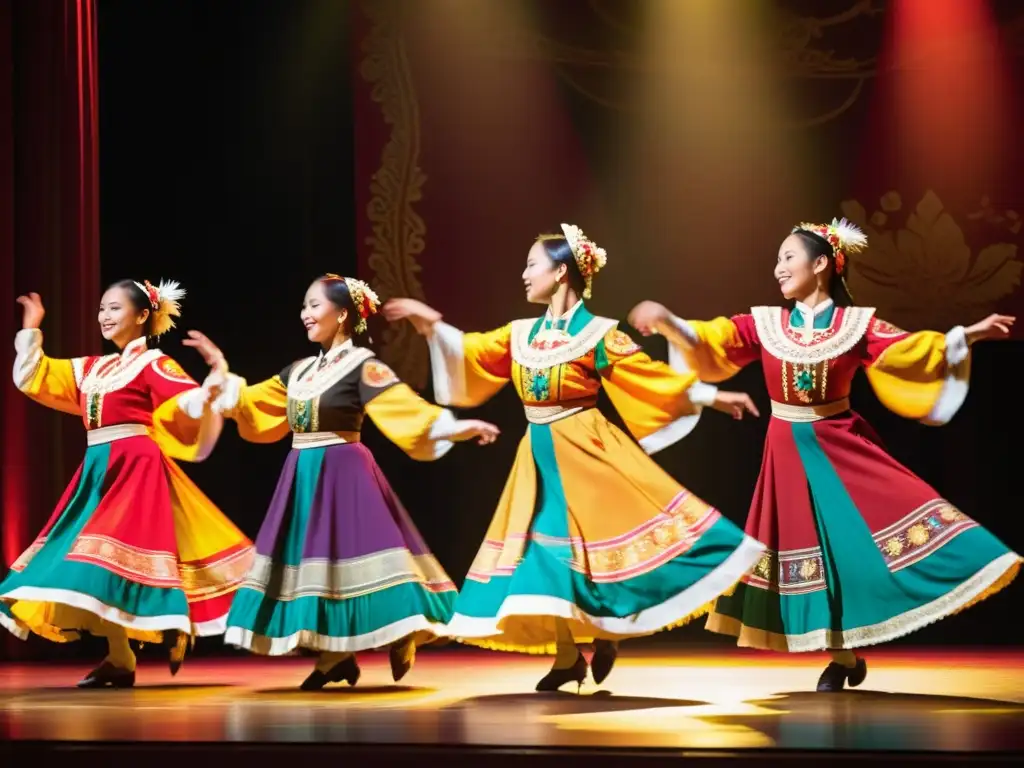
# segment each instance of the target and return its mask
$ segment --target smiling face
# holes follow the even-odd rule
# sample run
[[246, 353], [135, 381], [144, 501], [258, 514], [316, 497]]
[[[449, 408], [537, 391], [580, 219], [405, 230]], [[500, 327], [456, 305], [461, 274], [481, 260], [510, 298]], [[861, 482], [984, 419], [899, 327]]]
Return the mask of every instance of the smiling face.
[[150, 313], [149, 309], [137, 309], [127, 289], [119, 286], [113, 286], [106, 291], [101, 298], [98, 316], [98, 320], [103, 338], [113, 342], [122, 349], [130, 342], [142, 336]]
[[315, 281], [309, 287], [306, 293], [300, 315], [303, 324], [307, 331], [307, 337], [312, 342], [318, 343], [324, 346], [329, 346], [343, 325], [347, 315], [347, 310], [340, 308], [328, 299], [322, 281]]
[[830, 265], [826, 256], [820, 255], [812, 259], [806, 243], [800, 235], [793, 233], [785, 239], [779, 249], [777, 264], [773, 273], [785, 298], [791, 300], [799, 300], [813, 293], [819, 286], [819, 277], [823, 276]]
[[565, 265], [554, 262], [548, 254], [542, 243], [538, 241], [533, 245], [528, 253], [526, 268], [522, 275], [527, 299], [530, 303], [545, 304], [549, 303], [561, 283], [566, 278], [567, 270]]

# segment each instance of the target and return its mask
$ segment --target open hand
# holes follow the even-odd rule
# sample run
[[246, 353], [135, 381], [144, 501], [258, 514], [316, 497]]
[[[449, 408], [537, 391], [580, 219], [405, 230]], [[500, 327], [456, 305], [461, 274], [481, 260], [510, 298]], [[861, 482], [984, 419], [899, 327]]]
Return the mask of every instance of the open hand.
[[628, 317], [628, 322], [645, 336], [650, 336], [656, 333], [659, 324], [670, 321], [671, 312], [662, 304], [652, 301], [643, 301], [634, 307]]
[[457, 441], [462, 441], [469, 440], [475, 437], [479, 445], [487, 445], [493, 443], [498, 438], [500, 431], [498, 427], [490, 423], [479, 420], [460, 420], [460, 429], [453, 439]]
[[381, 312], [389, 322], [396, 322], [404, 319], [409, 320], [420, 334], [427, 334], [436, 322], [440, 321], [442, 317], [441, 313], [418, 300], [406, 298], [389, 299], [383, 306]]
[[31, 293], [17, 297], [16, 301], [22, 306], [23, 315], [22, 324], [23, 329], [39, 329], [46, 313], [39, 294], [31, 291]]
[[182, 344], [197, 350], [203, 359], [210, 368], [222, 372], [227, 369], [226, 359], [221, 351], [207, 336], [200, 332], [195, 330], [191, 330], [187, 332], [188, 338], [182, 340]]
[[1016, 318], [1012, 316], [997, 314], [992, 314], [983, 320], [970, 326], [965, 329], [968, 343], [972, 344], [978, 341], [1007, 338]]
[[712, 406], [714, 409], [730, 415], [735, 419], [741, 420], [747, 412], [755, 417], [759, 416], [759, 412], [748, 394], [740, 392], [731, 392], [719, 390]]

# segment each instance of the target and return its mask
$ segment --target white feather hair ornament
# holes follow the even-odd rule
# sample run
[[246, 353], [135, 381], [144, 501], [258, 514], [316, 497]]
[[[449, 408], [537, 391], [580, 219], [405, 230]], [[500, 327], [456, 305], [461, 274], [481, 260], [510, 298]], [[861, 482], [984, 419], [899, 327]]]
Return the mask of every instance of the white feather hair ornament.
[[181, 316], [180, 300], [185, 297], [186, 292], [177, 281], [161, 280], [157, 286], [154, 286], [147, 280], [136, 284], [149, 298], [152, 319], [150, 336], [159, 337], [175, 327], [174, 318]]
[[858, 227], [844, 217], [840, 219], [835, 218], [827, 224], [801, 223], [796, 229], [808, 231], [818, 235], [826, 240], [832, 248], [836, 273], [841, 276], [845, 275], [847, 255], [857, 253], [867, 248], [868, 242], [866, 234]]

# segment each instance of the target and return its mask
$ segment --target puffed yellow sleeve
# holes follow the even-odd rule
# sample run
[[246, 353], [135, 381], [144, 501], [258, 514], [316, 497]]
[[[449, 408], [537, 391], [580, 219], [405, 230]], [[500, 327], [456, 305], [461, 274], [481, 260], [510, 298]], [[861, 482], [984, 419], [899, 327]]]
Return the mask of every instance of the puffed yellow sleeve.
[[718, 392], [716, 388], [698, 381], [696, 373], [677, 371], [667, 364], [650, 358], [628, 335], [616, 328], [609, 331], [595, 349], [595, 364], [602, 378], [602, 384], [630, 432], [649, 455], [661, 450], [687, 436], [696, 426], [703, 406], [712, 404]]
[[85, 358], [59, 359], [47, 357], [42, 350], [43, 334], [39, 329], [23, 329], [16, 334], [15, 341], [16, 355], [13, 368], [13, 380], [18, 389], [34, 401], [50, 408], [74, 415], [80, 415], [80, 393], [79, 389]]
[[908, 333], [878, 318], [873, 318], [865, 335], [863, 363], [871, 386], [883, 405], [898, 415], [934, 426], [944, 425], [955, 415], [965, 400], [969, 389], [971, 355], [964, 328], [958, 325], [946, 334], [930, 331]]
[[279, 374], [250, 386], [244, 378], [228, 373], [221, 392], [212, 404], [213, 410], [236, 422], [239, 435], [246, 441], [256, 443], [274, 443], [291, 433], [288, 417], [288, 395], [284, 378], [286, 374]]
[[486, 333], [465, 333], [443, 322], [437, 322], [428, 339], [435, 399], [439, 404], [466, 407], [478, 406], [492, 397], [511, 379], [511, 324]]
[[669, 342], [669, 364], [677, 370], [693, 370], [703, 381], [717, 383], [729, 379], [747, 365], [757, 360], [760, 353], [760, 346], [752, 314], [740, 314], [730, 318], [721, 317], [708, 321], [683, 320], [673, 316], [669, 322], [659, 325], [658, 330]]
[[460, 424], [450, 411], [426, 401], [407, 385], [401, 382], [392, 369], [380, 360], [372, 358], [363, 363], [360, 378], [360, 395], [366, 414], [387, 438], [415, 460], [430, 461], [443, 457], [453, 446], [452, 436], [458, 432]]
[[204, 419], [209, 419], [209, 414], [205, 413], [206, 394], [195, 380], [184, 371], [176, 361], [164, 354], [148, 365], [143, 373], [153, 406], [151, 436], [165, 454], [171, 458], [193, 462], [202, 460], [214, 446], [205, 440]]

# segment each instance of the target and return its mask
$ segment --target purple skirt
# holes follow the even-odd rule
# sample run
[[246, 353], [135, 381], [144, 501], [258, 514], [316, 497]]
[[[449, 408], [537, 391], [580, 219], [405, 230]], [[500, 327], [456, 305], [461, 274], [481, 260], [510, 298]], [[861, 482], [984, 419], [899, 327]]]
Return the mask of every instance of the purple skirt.
[[263, 654], [280, 655], [300, 647], [323, 651], [357, 651], [384, 646], [411, 635], [418, 644], [443, 636], [457, 595], [455, 586], [430, 551], [368, 449], [357, 443], [291, 450], [287, 458], [267, 514], [256, 540], [256, 562], [233, 603], [224, 642]]

